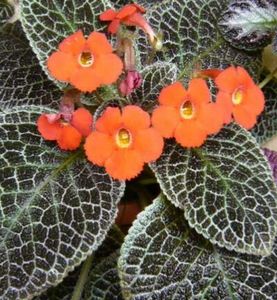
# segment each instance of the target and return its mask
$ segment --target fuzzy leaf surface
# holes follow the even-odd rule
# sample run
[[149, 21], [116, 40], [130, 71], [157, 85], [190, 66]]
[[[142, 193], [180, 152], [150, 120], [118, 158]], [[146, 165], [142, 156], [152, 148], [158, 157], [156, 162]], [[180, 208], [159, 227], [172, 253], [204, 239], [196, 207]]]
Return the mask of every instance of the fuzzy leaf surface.
[[142, 86], [135, 91], [135, 92], [130, 95], [132, 103], [140, 106], [144, 109], [148, 111], [153, 109], [153, 108], [157, 103], [158, 96], [162, 88], [168, 85], [177, 80], [178, 69], [176, 65], [171, 63], [160, 63], [158, 62], [143, 69], [141, 73], [143, 80]]
[[62, 94], [58, 88], [49, 80], [41, 68], [37, 59], [26, 39], [19, 23], [17, 23], [7, 32], [0, 32], [0, 108], [2, 109], [25, 105], [34, 105], [52, 107], [58, 107], [59, 100]]
[[[98, 265], [102, 265], [104, 264], [113, 268], [115, 267], [112, 265], [117, 264], [118, 253], [116, 256], [115, 260], [109, 259], [109, 256], [113, 254], [116, 250], [120, 248], [123, 241], [122, 233], [119, 233], [118, 229], [114, 226], [112, 226], [101, 245], [93, 255], [93, 260], [92, 267], [90, 272], [90, 276], [94, 277], [92, 269], [99, 269]], [[43, 294], [34, 298], [34, 300], [70, 300], [71, 298], [79, 277], [82, 265], [76, 268], [71, 272], [68, 275], [58, 286], [53, 287], [49, 289]], [[92, 283], [87, 279], [87, 286], [91, 286]], [[87, 287], [85, 285], [84, 291], [84, 295], [86, 293]], [[88, 300], [83, 294], [82, 300]], [[110, 262], [104, 263], [107, 259]], [[119, 280], [117, 279], [119, 288]], [[101, 274], [98, 274], [101, 278]]]
[[191, 299], [221, 299], [225, 300], [234, 299], [238, 300], [273, 299], [277, 296], [277, 285], [276, 281], [277, 269], [277, 250], [276, 243], [270, 256], [264, 257], [235, 253], [214, 246], [205, 240], [189, 227], [183, 216], [183, 212], [164, 199], [157, 198], [144, 212], [140, 214], [130, 230], [121, 249], [121, 255], [119, 261], [119, 272], [124, 295], [126, 300], [148, 300], [161, 299], [168, 300]]
[[[151, 7], [147, 12], [146, 17], [151, 25], [157, 32], [162, 31], [164, 35], [163, 51], [158, 53], [157, 58], [159, 60], [174, 63], [183, 71], [183, 75], [189, 77], [195, 68], [222, 68], [234, 64], [245, 66], [253, 76], [258, 76], [261, 65], [261, 61], [259, 53], [251, 54], [236, 49], [230, 46], [223, 38], [217, 27], [217, 21], [229, 1], [207, 0], [180, 0], [166, 1], [159, 1], [159, 2]], [[149, 55], [150, 48], [144, 33], [139, 40], [139, 48], [141, 52], [142, 61], [146, 61]]]
[[11, 5], [10, 6], [6, 0], [0, 0], [0, 28], [1, 30], [2, 26], [6, 24], [8, 20], [12, 17], [13, 13], [13, 9]]
[[32, 106], [25, 106], [3, 111], [0, 115], [0, 166], [1, 170], [0, 179], [1, 186], [0, 204], [0, 299], [28, 299], [37, 294], [58, 283], [76, 266], [100, 246], [115, 218], [117, 210], [117, 204], [124, 191], [124, 183], [112, 180], [105, 172], [103, 168], [96, 167], [85, 160], [80, 152], [69, 153], [60, 151], [53, 142], [45, 142], [38, 133], [36, 127], [36, 121], [38, 117], [45, 109]]
[[21, 0], [21, 19], [24, 29], [32, 47], [38, 58], [42, 67], [47, 71], [45, 63], [50, 54], [56, 50], [60, 42], [66, 37], [80, 29], [87, 35], [93, 31], [101, 30], [105, 26], [99, 22], [99, 14], [106, 10], [110, 5], [109, 0], [36, 0]]
[[202, 147], [190, 150], [182, 147], [172, 140], [166, 143], [162, 156], [151, 165], [163, 192], [174, 205], [184, 210], [184, 214], [190, 225], [211, 242], [227, 249], [249, 254], [266, 255], [270, 254], [276, 232], [277, 212], [277, 197], [276, 188], [268, 162], [264, 156], [254, 138], [246, 131], [237, 125], [232, 124], [223, 128], [218, 135], [210, 137]]
[[117, 263], [119, 255], [119, 250], [102, 260], [99, 264], [96, 264], [94, 268], [92, 268], [88, 277], [87, 283], [85, 288], [85, 292], [84, 299], [89, 300], [123, 300], [120, 283], [118, 282], [120, 281], [117, 268]]
[[277, 29], [277, 4], [276, 0], [234, 0], [229, 4], [227, 9], [223, 13], [219, 21], [219, 27], [225, 39], [231, 43], [234, 46], [241, 49], [250, 50], [256, 50], [262, 48], [271, 43], [272, 35]]
[[277, 79], [274, 79], [263, 88], [263, 90], [265, 97], [265, 109], [259, 117], [256, 126], [250, 131], [257, 140], [261, 144], [266, 142], [270, 139], [277, 134]]

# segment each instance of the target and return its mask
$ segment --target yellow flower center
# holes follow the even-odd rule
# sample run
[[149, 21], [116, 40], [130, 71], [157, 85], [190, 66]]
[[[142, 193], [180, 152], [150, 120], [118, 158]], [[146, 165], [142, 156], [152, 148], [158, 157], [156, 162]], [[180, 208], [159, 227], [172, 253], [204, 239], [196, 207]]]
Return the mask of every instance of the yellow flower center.
[[243, 92], [242, 90], [238, 88], [239, 89], [236, 89], [232, 95], [232, 101], [234, 105], [238, 105], [241, 104], [242, 100], [243, 102]]
[[132, 139], [131, 135], [129, 131], [123, 128], [119, 130], [116, 135], [116, 144], [121, 148], [127, 148], [131, 145]]
[[88, 67], [92, 66], [93, 62], [94, 64], [94, 59], [93, 55], [89, 52], [82, 52], [79, 57], [78, 61], [81, 66], [84, 67]]
[[185, 101], [182, 105], [180, 109], [180, 113], [182, 118], [188, 120], [193, 118], [195, 113], [194, 107], [192, 103], [190, 102], [192, 101]]

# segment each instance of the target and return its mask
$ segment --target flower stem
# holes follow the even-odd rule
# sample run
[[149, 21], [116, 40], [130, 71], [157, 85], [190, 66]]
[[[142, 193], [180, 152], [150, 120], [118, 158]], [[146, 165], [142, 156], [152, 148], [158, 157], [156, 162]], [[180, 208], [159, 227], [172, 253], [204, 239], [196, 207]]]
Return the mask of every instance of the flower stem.
[[273, 79], [277, 72], [277, 66], [271, 73], [267, 75], [261, 83], [259, 83], [259, 87], [262, 89], [265, 86]]
[[84, 286], [87, 280], [88, 274], [90, 270], [92, 263], [93, 259], [93, 255], [90, 255], [86, 260], [83, 265], [81, 271], [76, 285], [72, 296], [71, 299], [72, 300], [80, 300], [83, 292]]

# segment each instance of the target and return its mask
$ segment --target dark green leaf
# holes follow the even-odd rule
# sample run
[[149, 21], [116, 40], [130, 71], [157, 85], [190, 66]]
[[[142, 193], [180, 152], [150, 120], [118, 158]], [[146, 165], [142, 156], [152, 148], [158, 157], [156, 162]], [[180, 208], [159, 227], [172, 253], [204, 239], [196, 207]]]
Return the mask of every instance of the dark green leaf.
[[[108, 257], [109, 256], [118, 249], [119, 249], [123, 241], [124, 237], [121, 233], [116, 226], [112, 226], [106, 236], [104, 241], [94, 254], [92, 266], [92, 271], [90, 272], [90, 276], [95, 276], [93, 269], [99, 269], [98, 265], [106, 265], [106, 259], [109, 260], [108, 265], [110, 264], [117, 263], [118, 254], [115, 261], [109, 259]], [[71, 298], [80, 274], [81, 266], [78, 266], [74, 271], [70, 272], [68, 276], [57, 286], [49, 289], [42, 295], [35, 297], [35, 300], [70, 300]], [[85, 297], [81, 298], [85, 300], [89, 300]], [[92, 286], [89, 282], [87, 286]], [[85, 291], [86, 293], [86, 286]]]
[[119, 255], [119, 251], [116, 251], [108, 257], [102, 261], [93, 268], [91, 269], [85, 289], [84, 300], [123, 300], [121, 289], [119, 282], [119, 277], [117, 267], [117, 263]]
[[263, 112], [259, 117], [256, 126], [250, 131], [259, 143], [263, 143], [267, 141], [277, 134], [277, 79], [274, 79], [263, 88], [263, 90], [265, 97], [265, 108]]
[[126, 300], [156, 300], [160, 299], [167, 300], [194, 299], [238, 300], [253, 299], [275, 299], [277, 295], [277, 285], [276, 281], [277, 271], [277, 244], [270, 256], [266, 257], [253, 256], [226, 251], [210, 244], [189, 227], [183, 216], [183, 212], [164, 199], [158, 199], [142, 213], [141, 213], [129, 231], [121, 250], [121, 255], [119, 261], [119, 272], [124, 294]]
[[266, 255], [270, 254], [276, 231], [277, 213], [277, 193], [268, 162], [261, 151], [255, 140], [248, 132], [233, 123], [223, 129], [218, 135], [210, 137], [202, 148], [186, 149], [176, 144], [175, 140], [167, 142], [162, 156], [151, 166], [164, 193], [174, 205], [184, 210], [184, 214], [190, 225], [213, 243], [228, 249], [244, 253]]
[[262, 48], [271, 43], [272, 37], [272, 33], [277, 30], [277, 4], [276, 0], [233, 0], [226, 9], [219, 20], [219, 27], [225, 39], [231, 43], [234, 46], [241, 49], [250, 50], [254, 50]]
[[58, 102], [62, 94], [58, 89], [46, 76], [41, 68], [35, 55], [32, 51], [26, 39], [24, 38], [20, 24], [18, 23], [13, 26], [9, 32], [5, 33], [0, 33], [0, 109], [32, 104], [51, 107], [58, 107]]
[[9, 19], [13, 16], [13, 9], [11, 5], [5, 0], [0, 0], [0, 28], [7, 23]]
[[[164, 51], [158, 54], [158, 60], [176, 63], [180, 70], [184, 70], [183, 75], [190, 77], [193, 71], [196, 67], [207, 68], [224, 68], [227, 66], [235, 64], [244, 66], [249, 70], [251, 74], [257, 77], [261, 64], [260, 53], [251, 54], [235, 49], [227, 42], [223, 39], [217, 27], [217, 21], [228, 0], [221, 1], [215, 0], [174, 0], [172, 1], [160, 1], [149, 10], [146, 16], [150, 23], [156, 31], [163, 31], [164, 35]], [[143, 61], [147, 60], [150, 49], [146, 40], [143, 34], [139, 41], [139, 48], [141, 52]]]
[[46, 70], [45, 62], [50, 54], [57, 49], [60, 42], [66, 37], [80, 29], [87, 35], [92, 31], [99, 30], [104, 27], [104, 24], [100, 24], [99, 18], [99, 14], [106, 10], [110, 5], [109, 0], [56, 0], [52, 1], [46, 0], [21, 0], [21, 19], [24, 29], [32, 47], [38, 58], [42, 67]]
[[177, 76], [178, 70], [175, 64], [168, 63], [156, 63], [146, 67], [142, 72], [143, 82], [141, 87], [139, 88], [132, 94], [130, 96], [132, 103], [140, 106], [146, 110], [152, 110], [157, 103], [158, 96], [162, 88], [168, 85], [177, 80]]
[[66, 274], [100, 246], [116, 216], [116, 206], [124, 191], [124, 183], [113, 180], [105, 173], [104, 169], [93, 165], [83, 158], [82, 153], [78, 152], [69, 153], [61, 151], [50, 142], [44, 142], [38, 133], [35, 124], [38, 117], [42, 112], [42, 108], [31, 106], [26, 106], [4, 111], [0, 115], [0, 170], [1, 193], [0, 200], [1, 206], [0, 215], [0, 299], [28, 299], [35, 295], [60, 282]]

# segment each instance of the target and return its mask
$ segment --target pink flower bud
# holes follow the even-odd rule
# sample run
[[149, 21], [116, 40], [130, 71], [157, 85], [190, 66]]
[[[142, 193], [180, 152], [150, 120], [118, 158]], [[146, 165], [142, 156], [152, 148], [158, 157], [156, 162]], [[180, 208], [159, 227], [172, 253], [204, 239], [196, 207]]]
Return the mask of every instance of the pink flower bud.
[[128, 96], [138, 88], [141, 86], [142, 82], [142, 77], [139, 72], [135, 71], [128, 71], [126, 78], [121, 82], [119, 87], [120, 91], [123, 96]]

